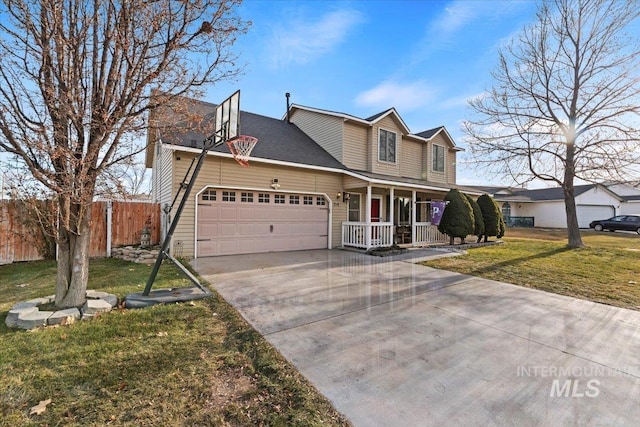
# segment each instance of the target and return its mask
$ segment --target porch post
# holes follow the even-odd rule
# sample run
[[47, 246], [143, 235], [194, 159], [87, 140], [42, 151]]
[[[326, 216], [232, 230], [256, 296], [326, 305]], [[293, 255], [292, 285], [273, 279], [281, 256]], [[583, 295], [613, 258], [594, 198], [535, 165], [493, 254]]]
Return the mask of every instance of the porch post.
[[390, 189], [389, 206], [386, 208], [389, 209], [390, 214], [389, 215], [389, 221], [391, 225], [391, 235], [392, 243], [395, 243], [394, 238], [395, 234], [394, 219], [394, 187], [391, 187]]
[[366, 201], [365, 222], [366, 223], [365, 228], [365, 243], [368, 251], [371, 247], [371, 235], [372, 237], [371, 228], [371, 208], [372, 190], [371, 185], [367, 185]]
[[416, 209], [418, 208], [416, 194], [417, 196], [417, 194], [416, 190], [412, 190], [412, 202], [411, 207], [412, 205], [411, 214], [411, 222], [412, 226], [411, 241], [412, 245], [415, 243], [416, 239], [417, 228], [416, 223]]

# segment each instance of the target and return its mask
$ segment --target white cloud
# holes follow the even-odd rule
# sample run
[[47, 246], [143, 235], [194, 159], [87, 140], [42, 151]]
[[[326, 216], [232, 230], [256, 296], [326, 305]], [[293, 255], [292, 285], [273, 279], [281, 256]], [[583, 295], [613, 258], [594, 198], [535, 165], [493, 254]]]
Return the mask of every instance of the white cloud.
[[315, 20], [308, 20], [300, 17], [289, 20], [274, 29], [272, 37], [268, 44], [268, 48], [271, 52], [271, 63], [275, 68], [293, 63], [302, 64], [310, 62], [333, 50], [337, 46], [344, 41], [349, 31], [364, 20], [363, 15], [358, 11], [349, 9], [333, 11], [321, 16]]
[[387, 108], [394, 107], [402, 112], [406, 112], [418, 109], [426, 105], [432, 101], [437, 93], [436, 89], [427, 85], [423, 80], [413, 81], [415, 82], [399, 83], [391, 81], [386, 81], [373, 88], [359, 94], [354, 101], [361, 106], [380, 108]]
[[448, 35], [456, 32], [465, 26], [469, 22], [473, 20], [477, 13], [478, 5], [476, 2], [462, 1], [456, 1], [451, 4], [451, 6], [445, 8], [441, 15], [440, 15], [431, 23], [431, 33]]
[[452, 109], [456, 108], [465, 107], [468, 105], [468, 101], [472, 99], [480, 98], [486, 96], [486, 92], [477, 93], [473, 94], [447, 98], [442, 101], [438, 103], [438, 108], [446, 110], [447, 109]]

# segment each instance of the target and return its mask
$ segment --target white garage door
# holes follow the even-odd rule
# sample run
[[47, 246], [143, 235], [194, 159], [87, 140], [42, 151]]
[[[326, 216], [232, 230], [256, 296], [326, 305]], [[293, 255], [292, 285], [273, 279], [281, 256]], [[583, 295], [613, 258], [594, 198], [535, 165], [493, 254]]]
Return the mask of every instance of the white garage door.
[[324, 197], [316, 195], [213, 189], [209, 189], [200, 194], [198, 202], [197, 239], [198, 257], [223, 255], [327, 248], [328, 228], [328, 208]]
[[589, 228], [589, 223], [595, 220], [602, 219], [606, 219], [614, 216], [615, 215], [613, 206], [591, 205], [577, 205], [577, 210], [578, 224], [580, 228]]

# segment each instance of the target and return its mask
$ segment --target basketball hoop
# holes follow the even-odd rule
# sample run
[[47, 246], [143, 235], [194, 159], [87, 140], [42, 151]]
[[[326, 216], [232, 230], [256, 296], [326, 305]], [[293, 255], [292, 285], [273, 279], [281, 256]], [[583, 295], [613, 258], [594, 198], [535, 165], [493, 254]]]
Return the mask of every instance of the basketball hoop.
[[236, 161], [241, 165], [245, 167], [249, 166], [248, 160], [251, 152], [259, 139], [251, 136], [241, 135], [236, 138], [230, 140], [226, 142], [228, 146], [231, 153]]

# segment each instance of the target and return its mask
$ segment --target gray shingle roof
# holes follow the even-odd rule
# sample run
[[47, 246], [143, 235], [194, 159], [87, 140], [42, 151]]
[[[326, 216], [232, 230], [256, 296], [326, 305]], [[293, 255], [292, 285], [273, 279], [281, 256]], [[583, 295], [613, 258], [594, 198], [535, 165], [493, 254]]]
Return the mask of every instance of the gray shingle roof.
[[365, 119], [367, 121], [372, 122], [393, 110], [393, 108], [389, 108], [389, 109], [373, 115]]
[[[339, 169], [345, 169], [345, 167], [294, 124], [281, 120], [243, 111], [240, 111], [240, 130], [241, 134], [257, 137], [259, 141], [251, 153], [252, 157], [315, 166]], [[163, 142], [195, 148], [201, 148], [203, 142], [208, 135], [192, 131], [170, 135], [162, 135]], [[229, 152], [227, 145], [223, 144], [211, 149], [212, 152]], [[211, 114], [206, 116], [205, 121], [212, 121], [215, 105], [211, 104]]]
[[426, 139], [430, 138], [443, 128], [444, 128], [444, 126], [440, 126], [435, 128], [416, 133], [416, 135]]
[[[533, 201], [558, 200], [564, 200], [564, 194], [561, 187], [550, 188], [514, 191], [512, 195], [526, 197]], [[579, 185], [574, 187], [574, 196], [578, 196], [592, 189], [597, 185], [594, 184], [590, 184], [586, 185]]]

